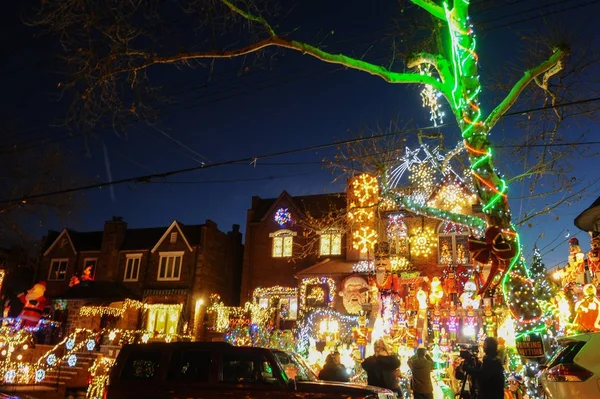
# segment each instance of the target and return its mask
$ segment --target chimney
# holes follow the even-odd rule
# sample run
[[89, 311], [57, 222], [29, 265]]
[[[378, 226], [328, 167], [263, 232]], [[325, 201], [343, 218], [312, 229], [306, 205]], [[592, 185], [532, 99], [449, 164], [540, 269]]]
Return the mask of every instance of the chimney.
[[127, 229], [127, 223], [123, 221], [123, 218], [119, 216], [113, 216], [111, 221], [105, 221], [102, 240], [101, 253], [98, 262], [98, 269], [96, 273], [96, 279], [113, 280], [117, 278], [119, 252], [124, 241]]

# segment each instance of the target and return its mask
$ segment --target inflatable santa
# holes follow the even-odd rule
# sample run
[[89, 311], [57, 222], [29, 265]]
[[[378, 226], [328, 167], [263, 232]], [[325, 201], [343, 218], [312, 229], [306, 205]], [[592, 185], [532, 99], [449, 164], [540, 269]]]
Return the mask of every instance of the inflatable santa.
[[22, 322], [22, 327], [29, 328], [36, 327], [43, 313], [44, 308], [46, 304], [46, 300], [45, 296], [46, 286], [46, 282], [38, 282], [29, 290], [25, 293], [20, 294], [18, 297], [24, 306], [23, 310], [19, 316]]

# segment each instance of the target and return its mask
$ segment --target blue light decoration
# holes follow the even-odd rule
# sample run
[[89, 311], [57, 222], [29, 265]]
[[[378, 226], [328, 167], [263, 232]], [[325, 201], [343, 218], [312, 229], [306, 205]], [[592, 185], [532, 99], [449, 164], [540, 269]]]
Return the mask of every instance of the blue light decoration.
[[67, 363], [69, 367], [74, 367], [76, 365], [77, 361], [77, 357], [74, 353], [67, 358]]
[[6, 372], [4, 378], [4, 379], [7, 384], [13, 384], [16, 378], [16, 371], [12, 369], [7, 371]]
[[283, 227], [285, 225], [289, 223], [291, 223], [292, 219], [291, 213], [290, 213], [288, 208], [279, 208], [276, 212], [274, 216], [274, 219], [276, 223]]
[[340, 313], [332, 309], [315, 309], [305, 315], [298, 325], [298, 336], [297, 347], [299, 353], [305, 355], [308, 353], [309, 345], [309, 337], [315, 338], [318, 332], [319, 324], [322, 319], [329, 319], [338, 321], [340, 329], [340, 341], [342, 341], [346, 338], [351, 336], [352, 332], [352, 328], [358, 326], [358, 316], [351, 316]]
[[51, 354], [47, 357], [46, 361], [49, 366], [53, 366], [56, 363], [57, 359], [55, 354]]
[[35, 382], [38, 383], [44, 380], [46, 375], [46, 373], [44, 369], [37, 369], [35, 373]]
[[75, 345], [75, 341], [74, 338], [68, 338], [65, 344], [66, 349], [70, 351], [71, 349], [72, 351]]
[[96, 344], [95, 340], [91, 339], [86, 342], [86, 349], [89, 351], [93, 351], [96, 345]]

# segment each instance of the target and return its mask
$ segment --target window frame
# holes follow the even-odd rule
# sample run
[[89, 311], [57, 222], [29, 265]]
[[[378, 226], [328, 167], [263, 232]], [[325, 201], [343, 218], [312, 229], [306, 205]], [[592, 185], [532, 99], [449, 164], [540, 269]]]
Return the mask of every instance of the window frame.
[[[319, 242], [319, 256], [341, 256], [343, 252], [343, 234], [340, 230], [336, 229], [330, 229], [319, 232], [320, 237]], [[332, 253], [333, 244], [333, 240], [334, 236], [339, 238], [339, 253]], [[326, 236], [329, 240], [329, 253], [323, 253], [323, 241]]]
[[[174, 332], [172, 333], [168, 331], [169, 327], [172, 326], [171, 321], [170, 314], [167, 309], [151, 308], [147, 310], [145, 325], [147, 326], [145, 328], [147, 332], [160, 334], [167, 335], [175, 335], [178, 333], [183, 309], [179, 308], [177, 312], [177, 317], [174, 323]], [[164, 328], [159, 330], [157, 327], [159, 324], [159, 319], [163, 314], [165, 318], [164, 323]]]
[[457, 237], [465, 237], [468, 241], [468, 238], [471, 234], [471, 229], [467, 226], [462, 225], [466, 229], [466, 233], [440, 233], [440, 230], [444, 228], [444, 223], [441, 223], [437, 229], [437, 263], [439, 267], [444, 267], [449, 265], [447, 263], [443, 264], [440, 262], [441, 258], [441, 251], [440, 238], [450, 238], [452, 246], [450, 249], [452, 260], [452, 265], [473, 266], [473, 260], [467, 248], [465, 248], [466, 254], [468, 258], [468, 263], [461, 263], [457, 262]]
[[93, 272], [92, 279], [95, 279], [96, 270], [97, 270], [98, 261], [98, 257], [88, 257], [86, 258], [85, 259], [84, 257], [82, 270], [85, 270], [86, 267], [88, 262], [90, 261], [94, 261]]
[[[139, 281], [139, 277], [141, 266], [141, 261], [143, 254], [141, 253], [137, 253], [135, 254], [126, 254], [126, 258], [125, 265], [124, 269], [123, 282], [135, 282]], [[127, 279], [128, 269], [130, 265], [130, 261], [136, 261], [134, 260], [138, 260], [137, 265], [137, 272], [135, 278], [133, 278], [133, 273], [130, 273], [132, 277], [128, 278]]]
[[[289, 258], [293, 257], [293, 237], [297, 236], [297, 232], [287, 229], [282, 229], [268, 235], [272, 238], [271, 253], [271, 258]], [[275, 245], [277, 240], [281, 240], [281, 255], [275, 255]], [[286, 239], [291, 239], [291, 246], [290, 244], [291, 252], [289, 255], [286, 255], [285, 249]]]
[[[183, 263], [184, 251], [171, 251], [167, 252], [159, 252], [159, 259], [157, 275], [157, 281], [180, 281], [183, 267]], [[168, 265], [168, 258], [174, 258], [172, 267], [173, 273], [171, 277], [167, 277]], [[180, 259], [179, 264], [179, 268], [177, 276], [175, 278], [175, 261], [178, 257]], [[164, 275], [166, 277], [161, 277], [161, 271], [163, 264], [163, 259], [166, 259], [165, 264], [166, 269]]]
[[[50, 261], [50, 265], [48, 275], [48, 281], [66, 281], [66, 277], [69, 264], [69, 258], [52, 258]], [[64, 276], [62, 279], [58, 278], [55, 279], [51, 278], [52, 274], [53, 266], [56, 263], [58, 263], [60, 269], [60, 264], [64, 262], [65, 263]], [[57, 271], [57, 275], [59, 274]]]

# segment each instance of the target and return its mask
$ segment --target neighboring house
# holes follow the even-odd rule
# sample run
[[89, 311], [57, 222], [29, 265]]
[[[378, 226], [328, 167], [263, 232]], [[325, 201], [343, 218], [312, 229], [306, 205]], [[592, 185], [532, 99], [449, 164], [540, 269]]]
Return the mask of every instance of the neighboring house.
[[[348, 213], [357, 201], [349, 180], [348, 193], [324, 194], [294, 197], [284, 191], [278, 198], [265, 199], [252, 197], [252, 208], [248, 209], [241, 298], [241, 302], [256, 299], [264, 306], [280, 306], [289, 319], [295, 319], [304, 307], [315, 308], [317, 302], [326, 307], [332, 307], [342, 312], [355, 313], [358, 308], [350, 303], [342, 304], [343, 290], [360, 289], [360, 284], [372, 284], [381, 261], [375, 258], [373, 250], [361, 252], [354, 246], [355, 234], [361, 226], [351, 220]], [[382, 245], [388, 270], [392, 269], [402, 287], [401, 291], [408, 297], [413, 295], [418, 286], [435, 276], [442, 276], [449, 266], [460, 266], [466, 270], [471, 270], [472, 262], [467, 246], [470, 230], [465, 226], [443, 220], [420, 216], [395, 204], [381, 202], [370, 209], [373, 237], [388, 243]], [[426, 200], [434, 207], [472, 216], [476, 200], [472, 193], [461, 183], [448, 178], [441, 181], [439, 189]], [[296, 292], [284, 291], [281, 287], [297, 288]], [[281, 304], [271, 303], [274, 296]], [[352, 280], [347, 277], [358, 277]]]
[[[74, 307], [108, 305], [130, 298], [143, 301], [147, 305], [158, 305], [145, 312], [139, 326], [143, 329], [160, 333], [183, 332], [185, 324], [192, 321], [196, 302], [201, 299], [207, 300], [210, 294], [218, 293], [226, 304], [238, 303], [243, 252], [242, 235], [238, 225], [233, 225], [232, 231], [225, 233], [219, 230], [213, 221], [208, 220], [203, 225], [185, 225], [177, 221], [166, 227], [130, 229], [121, 218], [116, 217], [105, 223], [103, 231], [81, 232], [66, 229], [61, 232], [50, 231], [43, 244], [41, 259], [37, 273], [37, 280], [47, 281], [46, 296], [51, 299], [63, 299], [74, 302], [69, 304], [68, 330], [78, 326], [71, 320], [76, 320]], [[165, 314], [167, 307], [162, 305], [182, 305], [177, 314]], [[69, 288], [73, 276], [77, 277], [82, 283]], [[104, 327], [105, 322], [100, 321], [100, 326], [95, 325], [86, 327]]]

